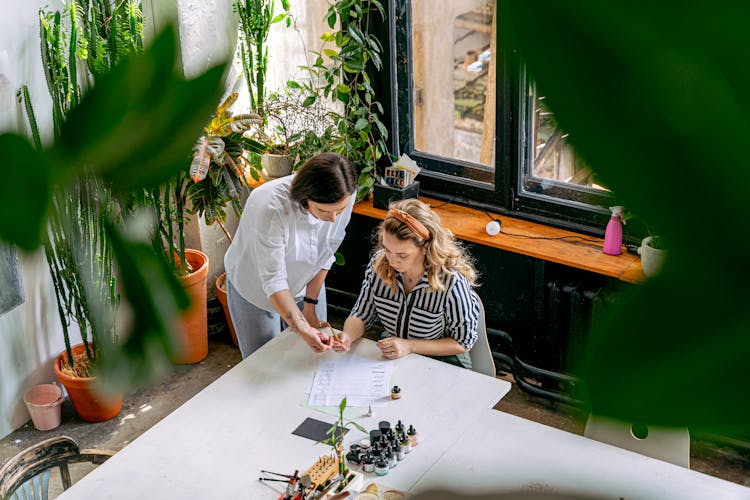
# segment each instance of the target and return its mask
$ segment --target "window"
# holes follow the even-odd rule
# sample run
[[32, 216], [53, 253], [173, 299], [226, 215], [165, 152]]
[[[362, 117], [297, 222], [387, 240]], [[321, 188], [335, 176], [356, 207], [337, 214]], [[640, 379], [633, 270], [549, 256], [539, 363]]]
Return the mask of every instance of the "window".
[[397, 61], [407, 62], [394, 65], [395, 81], [393, 97], [398, 103], [393, 130], [398, 149], [394, 154], [406, 153], [418, 162], [424, 171], [420, 175], [424, 194], [508, 212], [520, 217], [543, 218], [545, 222], [581, 229], [603, 228], [614, 197], [568, 143], [568, 134], [559, 127], [543, 96], [538, 94], [533, 83], [528, 81], [508, 38], [498, 30], [497, 8], [494, 0], [392, 0], [393, 25], [390, 34], [390, 42]]

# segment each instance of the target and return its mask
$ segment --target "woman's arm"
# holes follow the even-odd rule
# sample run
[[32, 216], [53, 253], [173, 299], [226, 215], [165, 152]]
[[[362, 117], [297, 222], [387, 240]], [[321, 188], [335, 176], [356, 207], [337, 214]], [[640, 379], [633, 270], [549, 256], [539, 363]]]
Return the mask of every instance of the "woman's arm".
[[[328, 271], [327, 269], [321, 269], [306, 286], [305, 296], [316, 300], [325, 281]], [[317, 326], [320, 322], [317, 316], [315, 305], [307, 302], [305, 302], [303, 307], [302, 314], [310, 325]]]
[[310, 347], [315, 352], [321, 352], [330, 349], [330, 340], [318, 330], [310, 325], [298, 307], [294, 299], [289, 290], [282, 290], [270, 295], [269, 298], [275, 309], [290, 326], [292, 330], [300, 336]]
[[446, 356], [459, 354], [469, 351], [460, 345], [455, 339], [448, 337], [437, 339], [404, 339], [397, 337], [389, 337], [378, 341], [378, 346], [385, 357], [389, 359], [395, 359], [411, 353], [420, 354], [430, 356]]
[[382, 339], [378, 344], [385, 357], [391, 359], [414, 353], [431, 356], [445, 356], [461, 354], [470, 351], [476, 340], [479, 315], [479, 303], [467, 280], [460, 275], [455, 277], [450, 287], [445, 305], [445, 330], [441, 339], [403, 339], [396, 337]]

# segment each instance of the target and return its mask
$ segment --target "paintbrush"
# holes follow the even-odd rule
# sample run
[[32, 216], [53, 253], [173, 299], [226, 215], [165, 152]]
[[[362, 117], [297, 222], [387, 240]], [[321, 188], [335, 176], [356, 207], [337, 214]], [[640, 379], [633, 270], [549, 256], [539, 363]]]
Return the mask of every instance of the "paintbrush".
[[342, 342], [339, 336], [338, 335], [328, 322], [320, 322], [320, 328], [328, 328], [328, 329], [333, 337], [338, 343], [342, 344]]

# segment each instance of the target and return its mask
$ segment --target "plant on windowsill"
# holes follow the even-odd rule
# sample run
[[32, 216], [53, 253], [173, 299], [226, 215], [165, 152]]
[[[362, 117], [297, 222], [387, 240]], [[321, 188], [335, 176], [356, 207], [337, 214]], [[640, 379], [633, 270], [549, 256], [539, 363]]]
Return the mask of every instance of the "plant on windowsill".
[[638, 249], [639, 256], [640, 254], [643, 271], [646, 276], [651, 277], [657, 276], [661, 271], [668, 255], [668, 246], [665, 237], [649, 231], [649, 235], [643, 239], [641, 245]]
[[[636, 247], [637, 252], [640, 256], [643, 272], [647, 277], [655, 277], [660, 273], [668, 254], [668, 244], [665, 237], [655, 232], [650, 224], [637, 214], [635, 214], [628, 209], [625, 209], [621, 219], [623, 223], [633, 220], [636, 224], [629, 225], [635, 232], [634, 239], [645, 233], [648, 235], [643, 237], [640, 246]], [[633, 250], [634, 246], [629, 248]]]

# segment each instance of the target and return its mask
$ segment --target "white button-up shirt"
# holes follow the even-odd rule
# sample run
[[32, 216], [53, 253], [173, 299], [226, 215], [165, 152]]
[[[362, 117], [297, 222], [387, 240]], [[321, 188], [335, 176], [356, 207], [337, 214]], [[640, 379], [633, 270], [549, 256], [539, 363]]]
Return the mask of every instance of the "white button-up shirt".
[[224, 258], [227, 278], [238, 292], [249, 302], [265, 310], [275, 311], [268, 297], [282, 290], [289, 290], [295, 299], [303, 298], [306, 286], [321, 269], [330, 269], [334, 261], [334, 255], [345, 235], [345, 228], [351, 217], [355, 195], [351, 199], [344, 212], [337, 216], [335, 222], [320, 221], [291, 198], [291, 186], [294, 174], [267, 182], [252, 191], [245, 205], [236, 234]]

